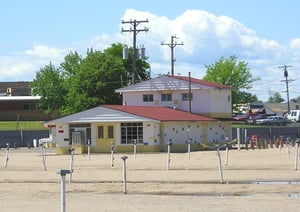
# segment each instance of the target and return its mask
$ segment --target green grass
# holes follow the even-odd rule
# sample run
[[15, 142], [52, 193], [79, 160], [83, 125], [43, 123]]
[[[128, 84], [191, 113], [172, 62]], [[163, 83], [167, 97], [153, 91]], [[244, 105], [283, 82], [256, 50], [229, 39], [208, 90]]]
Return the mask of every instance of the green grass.
[[43, 126], [43, 121], [18, 121], [20, 122], [14, 121], [0, 121], [0, 131], [13, 130], [46, 130], [48, 129]]

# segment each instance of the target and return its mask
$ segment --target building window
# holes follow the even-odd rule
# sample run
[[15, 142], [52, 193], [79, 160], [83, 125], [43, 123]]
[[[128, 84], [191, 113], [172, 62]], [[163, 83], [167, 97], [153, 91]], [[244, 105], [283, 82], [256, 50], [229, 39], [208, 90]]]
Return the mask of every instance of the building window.
[[144, 94], [143, 97], [143, 102], [153, 102], [153, 94]]
[[104, 137], [104, 127], [102, 126], [98, 126], [98, 139], [103, 139]]
[[108, 126], [107, 131], [108, 129], [107, 133], [108, 131], [108, 138], [110, 139], [114, 138], [114, 130], [113, 126]]
[[141, 122], [137, 122], [139, 123], [121, 123], [121, 143], [124, 144], [133, 144], [135, 140], [138, 143], [143, 143], [143, 123]]
[[35, 111], [37, 110], [37, 104], [35, 103], [24, 103], [23, 107], [25, 111], [26, 110]]
[[172, 101], [172, 95], [170, 94], [161, 94], [161, 101]]
[[183, 93], [182, 96], [182, 101], [189, 101], [189, 95], [190, 97], [191, 102], [193, 99], [193, 94], [191, 93]]
[[87, 140], [91, 140], [91, 124], [70, 124], [69, 127], [69, 135], [70, 137], [69, 141], [69, 145], [77, 144], [81, 144], [82, 145], [86, 144]]

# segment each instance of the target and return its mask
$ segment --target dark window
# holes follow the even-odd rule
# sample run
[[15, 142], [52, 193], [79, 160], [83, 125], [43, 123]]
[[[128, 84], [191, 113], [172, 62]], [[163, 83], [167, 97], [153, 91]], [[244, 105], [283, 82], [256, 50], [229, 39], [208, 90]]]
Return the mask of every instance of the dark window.
[[98, 126], [98, 137], [99, 139], [103, 139], [104, 137], [104, 130], [103, 126]]
[[190, 95], [190, 100], [194, 99], [193, 98], [193, 94], [191, 93], [183, 93], [182, 96], [182, 101], [189, 101], [189, 97]]
[[113, 126], [108, 126], [107, 131], [108, 129], [108, 138], [110, 139], [114, 138], [114, 130]]
[[37, 104], [33, 103], [25, 103], [23, 106], [24, 110], [36, 111], [37, 109]]
[[161, 101], [172, 101], [172, 95], [170, 94], [161, 94]]
[[144, 94], [143, 97], [143, 102], [153, 102], [153, 94]]

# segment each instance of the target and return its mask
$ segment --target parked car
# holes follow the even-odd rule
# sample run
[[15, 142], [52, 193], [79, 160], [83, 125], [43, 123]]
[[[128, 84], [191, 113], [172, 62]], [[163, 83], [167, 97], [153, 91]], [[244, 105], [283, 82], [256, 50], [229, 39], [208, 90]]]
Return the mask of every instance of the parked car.
[[238, 121], [240, 121], [245, 122], [248, 118], [249, 117], [245, 114], [241, 114], [243, 115], [237, 115], [233, 116], [233, 120]]
[[279, 116], [270, 116], [265, 119], [257, 119], [256, 122], [257, 125], [275, 125], [280, 126], [280, 125], [284, 126], [290, 123], [292, 123], [291, 121], [286, 118]]
[[260, 119], [267, 119], [265, 118], [269, 117], [264, 114], [257, 114], [259, 115], [251, 116], [246, 120], [247, 125], [248, 124], [255, 125], [257, 120]]

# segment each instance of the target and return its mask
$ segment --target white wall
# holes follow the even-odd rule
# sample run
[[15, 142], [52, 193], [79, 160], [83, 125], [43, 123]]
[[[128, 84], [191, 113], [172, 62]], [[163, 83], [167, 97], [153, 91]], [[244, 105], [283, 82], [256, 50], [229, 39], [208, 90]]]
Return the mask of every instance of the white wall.
[[202, 143], [205, 141], [208, 143], [216, 143], [225, 142], [227, 136], [231, 140], [231, 128], [229, 122], [202, 122], [164, 122], [164, 128], [163, 132], [164, 144], [165, 145], [171, 140], [175, 144], [185, 144], [188, 140], [190, 136], [192, 143]]
[[[200, 90], [192, 90], [193, 95], [193, 99], [191, 103], [191, 108], [193, 113], [199, 113], [210, 114], [215, 113], [220, 114], [218, 113], [224, 114], [224, 113], [228, 114], [228, 117], [231, 117], [231, 91], [226, 89], [202, 89]], [[189, 111], [189, 101], [182, 101], [182, 93], [187, 93], [188, 91], [170, 91], [172, 94], [172, 101], [162, 102], [161, 99], [161, 95], [163, 92], [156, 91], [148, 92], [127, 92], [123, 93], [123, 104], [126, 105], [156, 106], [175, 107], [180, 110]], [[152, 102], [143, 102], [143, 94], [152, 94], [155, 96], [153, 97], [154, 101]]]
[[159, 123], [149, 122], [144, 122], [143, 127], [143, 131], [144, 143], [147, 143], [149, 145], [160, 145], [160, 125]]
[[56, 125], [56, 140], [58, 145], [61, 146], [68, 146], [69, 144], [69, 140], [64, 140], [66, 139], [70, 139], [69, 136], [69, 129], [68, 124], [60, 124]]
[[226, 137], [228, 137], [228, 139], [231, 139], [231, 130], [230, 123], [228, 122], [210, 122], [208, 123], [207, 132], [207, 141], [213, 143], [217, 143], [224, 142], [226, 141]]
[[188, 140], [190, 137], [192, 141], [192, 143], [201, 143], [201, 137], [203, 134], [203, 130], [202, 123], [200, 122], [166, 122], [162, 125], [164, 125], [163, 133], [162, 137], [164, 138], [164, 145], [167, 145], [168, 142], [171, 141], [175, 144], [185, 144]]

